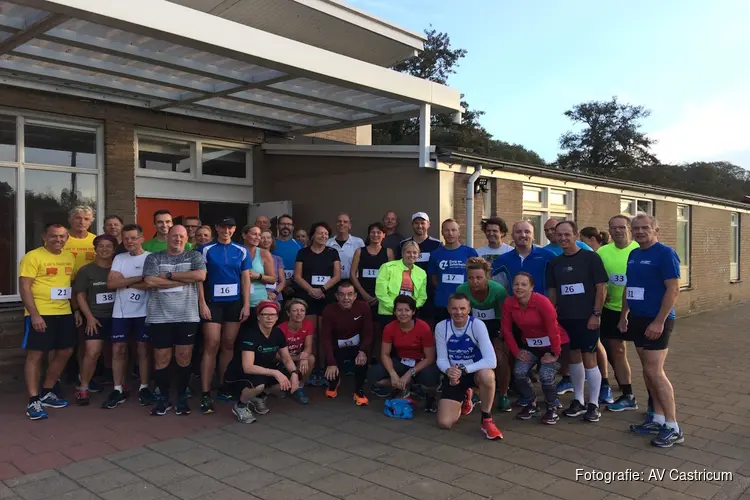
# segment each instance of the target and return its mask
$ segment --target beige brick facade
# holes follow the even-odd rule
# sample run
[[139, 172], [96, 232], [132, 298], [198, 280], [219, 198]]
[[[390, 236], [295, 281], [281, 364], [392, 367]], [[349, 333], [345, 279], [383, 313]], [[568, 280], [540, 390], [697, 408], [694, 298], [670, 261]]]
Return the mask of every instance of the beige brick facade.
[[620, 197], [614, 194], [597, 191], [577, 190], [575, 204], [575, 219], [580, 229], [589, 226], [593, 226], [600, 230], [607, 230], [610, 217], [620, 212]]

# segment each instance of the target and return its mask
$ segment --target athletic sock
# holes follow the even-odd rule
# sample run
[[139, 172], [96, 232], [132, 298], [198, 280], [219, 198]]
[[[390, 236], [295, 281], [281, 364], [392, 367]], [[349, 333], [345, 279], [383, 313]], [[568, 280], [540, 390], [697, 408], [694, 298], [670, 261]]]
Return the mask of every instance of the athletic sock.
[[571, 378], [570, 375], [563, 375], [561, 378], [561, 382], [571, 382]]
[[491, 418], [491, 414], [490, 412], [486, 412], [482, 411], [481, 414], [481, 419], [483, 420]]
[[665, 425], [675, 430], [675, 432], [679, 433], [680, 431], [679, 427], [676, 421], [674, 422], [665, 421]]
[[606, 386], [610, 386], [610, 384], [607, 377], [602, 377], [601, 380], [601, 385], [602, 387]]
[[177, 383], [178, 397], [183, 397], [188, 387], [190, 379], [191, 371], [191, 367], [189, 364], [186, 366], [177, 366]]
[[148, 384], [145, 384], [141, 383], [139, 387], [139, 391], [144, 389], [148, 389]]
[[597, 367], [593, 368], [587, 369], [585, 371], [585, 376], [588, 383], [589, 397], [589, 404], [599, 405], [599, 397], [602, 381], [601, 373]]
[[115, 385], [114, 388], [115, 391], [119, 391], [122, 395], [123, 391], [123, 386], [121, 385]]
[[42, 391], [42, 397], [46, 396], [49, 393], [53, 391], [53, 388], [43, 388]]
[[363, 389], [365, 382], [368, 368], [367, 364], [362, 366], [355, 366], [355, 392], [360, 393]]
[[654, 413], [653, 416], [652, 421], [657, 424], [661, 426], [665, 425], [666, 421], [664, 415], [662, 415]]
[[622, 387], [622, 394], [625, 395], [633, 395], [632, 389], [632, 385], [630, 384], [623, 384]]
[[[581, 363], [571, 364], [569, 365], [570, 373], [570, 378], [572, 381], [574, 388], [574, 399], [578, 401], [582, 404], [585, 404], [584, 393], [584, 387], [586, 376], [586, 371], [582, 362]], [[598, 398], [598, 391], [597, 396]]]

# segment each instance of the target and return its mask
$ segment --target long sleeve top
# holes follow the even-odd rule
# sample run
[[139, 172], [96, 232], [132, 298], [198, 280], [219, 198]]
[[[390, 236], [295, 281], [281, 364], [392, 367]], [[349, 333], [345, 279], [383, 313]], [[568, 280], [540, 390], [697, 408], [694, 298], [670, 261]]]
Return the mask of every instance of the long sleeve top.
[[537, 292], [533, 292], [525, 309], [521, 308], [517, 298], [513, 296], [507, 298], [503, 305], [501, 324], [501, 330], [504, 339], [514, 357], [518, 355], [519, 350], [526, 347], [518, 345], [513, 334], [513, 325], [517, 326], [521, 333], [522, 342], [527, 345], [527, 339], [537, 339], [549, 337], [550, 349], [555, 356], [560, 356], [562, 331], [558, 323], [556, 310], [547, 297]]
[[452, 366], [464, 365], [467, 373], [474, 373], [483, 369], [496, 369], [497, 362], [494, 348], [485, 325], [481, 320], [470, 317], [466, 325], [460, 328], [454, 326], [450, 319], [440, 322], [435, 328], [435, 342], [438, 368], [444, 373]]
[[330, 304], [323, 310], [322, 316], [321, 341], [324, 347], [327, 365], [331, 366], [336, 364], [334, 348], [357, 347], [369, 356], [373, 338], [373, 327], [371, 311], [369, 305], [362, 301], [356, 300], [350, 309], [343, 309], [338, 303]]

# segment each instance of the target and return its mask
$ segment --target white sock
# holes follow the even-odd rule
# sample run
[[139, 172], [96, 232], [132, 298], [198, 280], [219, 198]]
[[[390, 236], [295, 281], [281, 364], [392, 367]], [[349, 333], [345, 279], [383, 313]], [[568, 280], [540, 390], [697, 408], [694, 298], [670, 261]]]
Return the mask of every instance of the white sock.
[[679, 427], [676, 421], [675, 422], [671, 422], [667, 421], [665, 422], [666, 426], [667, 426], [675, 430], [675, 432], [679, 433], [680, 431]]
[[601, 386], [602, 377], [598, 367], [593, 367], [595, 368], [585, 369], [586, 379], [588, 383], [589, 400], [589, 404], [593, 404], [598, 406], [599, 395]]
[[583, 362], [569, 365], [570, 377], [574, 387], [574, 399], [579, 401], [581, 404], [585, 404], [584, 395], [584, 386], [586, 377]]
[[652, 421], [657, 424], [661, 426], [665, 425], [666, 421], [664, 415], [662, 415], [654, 413]]
[[146, 384], [140, 384], [139, 391], [145, 388], [147, 389], [148, 387], [148, 385]]
[[114, 390], [119, 391], [121, 393], [123, 393], [123, 386], [121, 385], [115, 385], [114, 388]]
[[80, 391], [88, 391], [89, 388], [88, 385], [81, 385], [79, 388]]

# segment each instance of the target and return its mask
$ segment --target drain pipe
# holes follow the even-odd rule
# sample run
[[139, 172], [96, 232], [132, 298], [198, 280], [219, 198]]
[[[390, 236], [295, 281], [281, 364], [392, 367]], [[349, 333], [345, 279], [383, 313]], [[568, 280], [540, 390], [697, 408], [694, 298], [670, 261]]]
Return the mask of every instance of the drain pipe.
[[466, 205], [466, 245], [473, 248], [473, 235], [474, 213], [475, 191], [475, 184], [477, 180], [481, 175], [482, 169], [481, 165], [474, 166], [474, 171], [467, 182]]

